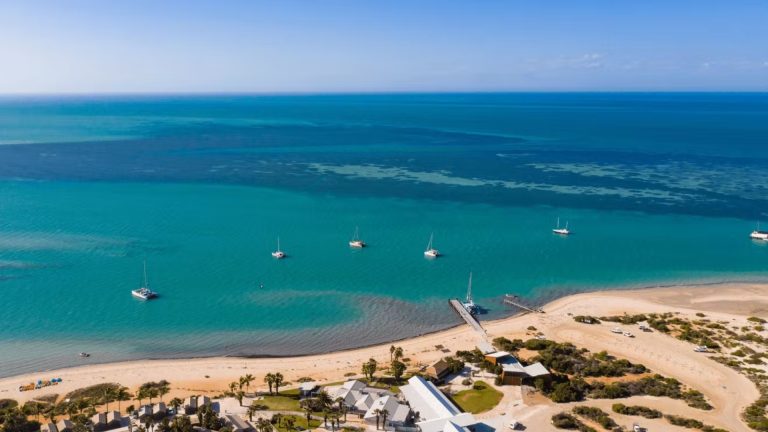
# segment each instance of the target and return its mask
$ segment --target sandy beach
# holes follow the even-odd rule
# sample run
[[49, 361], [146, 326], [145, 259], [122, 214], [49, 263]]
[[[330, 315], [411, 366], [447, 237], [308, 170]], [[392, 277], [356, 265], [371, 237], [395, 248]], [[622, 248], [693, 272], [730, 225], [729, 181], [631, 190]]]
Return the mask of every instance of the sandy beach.
[[[704, 393], [716, 409], [706, 412], [694, 412], [701, 420], [733, 431], [747, 430], [740, 418], [740, 413], [759, 396], [756, 386], [741, 374], [694, 351], [690, 344], [657, 332], [639, 334], [633, 339], [623, 338], [607, 331], [607, 325], [590, 326], [576, 323], [571, 315], [601, 316], [628, 313], [676, 312], [685, 317], [695, 317], [695, 313], [704, 313], [713, 320], [728, 321], [735, 326], [746, 325], [748, 315], [768, 316], [768, 284], [726, 284], [593, 292], [564, 297], [547, 304], [543, 314], [530, 314], [483, 323], [489, 339], [500, 336], [511, 338], [530, 338], [529, 326], [534, 326], [549, 339], [570, 342], [593, 351], [607, 350], [610, 354], [643, 364], [655, 372], [676, 378], [685, 384]], [[302, 357], [245, 359], [241, 358], [214, 358], [135, 361], [87, 366], [35, 373], [0, 379], [0, 398], [12, 398], [23, 402], [50, 393], [63, 395], [72, 390], [103, 382], [117, 382], [134, 390], [144, 382], [165, 379], [172, 384], [172, 392], [168, 397], [202, 393], [217, 394], [225, 390], [228, 384], [246, 373], [254, 374], [256, 380], [250, 389], [267, 389], [261, 380], [267, 372], [282, 372], [288, 381], [294, 382], [303, 376], [325, 382], [342, 381], [349, 374], [359, 374], [362, 363], [371, 357], [383, 364], [389, 360], [389, 344], [347, 351]], [[468, 326], [460, 326], [449, 330], [397, 342], [404, 350], [412, 369], [424, 366], [446, 355], [444, 350], [473, 349], [481, 338]], [[520, 411], [519, 417], [535, 424], [562, 408], [545, 406]], [[18, 387], [38, 379], [60, 377], [64, 381], [56, 387], [19, 393]], [[686, 411], [684, 404], [661, 399], [657, 404], [664, 404], [675, 410]], [[611, 405], [606, 401], [599, 401], [603, 405]]]

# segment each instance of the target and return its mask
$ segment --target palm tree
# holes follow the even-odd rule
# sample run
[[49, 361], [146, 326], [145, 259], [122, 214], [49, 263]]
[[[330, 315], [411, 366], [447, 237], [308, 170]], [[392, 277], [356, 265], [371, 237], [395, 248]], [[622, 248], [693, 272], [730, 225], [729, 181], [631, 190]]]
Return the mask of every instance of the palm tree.
[[249, 421], [253, 422], [253, 416], [258, 410], [258, 406], [257, 408], [256, 402], [252, 402], [252, 403], [247, 409], [247, 413], [249, 417]]
[[139, 389], [136, 394], [137, 401], [139, 402], [139, 409], [142, 405], [142, 400], [147, 397], [147, 392], [145, 388], [139, 388]]
[[242, 406], [242, 404], [243, 398], [245, 394], [242, 390], [238, 390], [235, 394], [236, 399], [239, 401], [240, 406]]
[[396, 349], [397, 348], [393, 345], [391, 345], [389, 349], [390, 355], [390, 362], [392, 362], [394, 358], [394, 353]]
[[271, 373], [267, 373], [264, 378], [264, 382], [268, 384], [269, 388], [269, 393], [271, 396], [272, 392], [272, 387], [275, 381], [275, 374]]
[[246, 391], [249, 391], [249, 386], [255, 379], [253, 375], [251, 374], [246, 374], [243, 378], [242, 376], [242, 381], [244, 382], [246, 387]]
[[289, 416], [284, 418], [284, 426], [286, 430], [291, 431], [294, 429], [295, 422], [295, 418], [293, 416]]
[[231, 393], [235, 393], [235, 392], [238, 387], [238, 382], [232, 382], [229, 384], [229, 388]]
[[344, 416], [344, 420], [346, 423], [346, 410], [344, 404], [344, 399], [340, 397], [337, 397], [334, 401], [338, 406], [338, 412], [343, 414]]
[[147, 396], [149, 399], [149, 404], [152, 405], [153, 405], [152, 400], [153, 398], [158, 397], [159, 392], [157, 388], [151, 388], [147, 390]]
[[396, 347], [396, 348], [394, 351], [394, 360], [400, 360], [402, 357], [403, 359], [404, 352], [402, 348], [403, 347]]
[[113, 400], [116, 396], [116, 389], [110, 386], [111, 387], [107, 387], [104, 391], [103, 399], [105, 404], [105, 411], [109, 411], [109, 402]]
[[120, 386], [116, 391], [115, 393], [115, 397], [118, 403], [118, 411], [121, 411], [121, 402], [124, 401], [129, 401], [131, 397], [130, 393], [129, 393], [127, 388], [125, 387]]
[[377, 408], [377, 409], [373, 410], [376, 415], [376, 430], [379, 430], [379, 426], [381, 410]]
[[305, 405], [303, 409], [305, 411], [307, 424], [307, 430], [311, 430], [311, 421], [312, 409], [309, 405]]
[[389, 413], [388, 410], [384, 409], [383, 408], [380, 412], [380, 414], [382, 417], [382, 427], [385, 431], [386, 429], [386, 425], [387, 417]]
[[316, 399], [323, 408], [328, 408], [332, 405], [334, 401], [329, 394], [325, 390], [321, 390], [317, 395]]
[[163, 401], [163, 396], [169, 393], [170, 391], [170, 387], [169, 383], [165, 382], [161, 382], [161, 384], [157, 389], [161, 402]]
[[183, 405], [184, 401], [181, 399], [177, 397], [174, 398], [173, 397], [169, 403], [169, 404], [174, 410], [174, 414], [178, 414], [179, 407]]
[[284, 377], [282, 373], [279, 372], [274, 374], [274, 378], [275, 392], [277, 394], [279, 394], [279, 390], [280, 384], [281, 386], [284, 381]]

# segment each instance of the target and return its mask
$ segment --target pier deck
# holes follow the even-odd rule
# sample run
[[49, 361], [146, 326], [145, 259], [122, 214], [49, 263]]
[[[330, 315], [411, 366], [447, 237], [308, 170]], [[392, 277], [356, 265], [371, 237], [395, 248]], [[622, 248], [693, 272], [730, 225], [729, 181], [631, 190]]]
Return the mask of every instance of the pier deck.
[[455, 299], [450, 299], [449, 303], [454, 310], [462, 317], [462, 319], [476, 331], [485, 337], [485, 331], [480, 324], [478, 320], [469, 313], [464, 307], [459, 300]]
[[536, 313], [544, 313], [543, 309], [537, 308], [532, 308], [525, 305], [518, 300], [516, 300], [518, 296], [513, 296], [505, 293], [504, 303], [514, 306], [527, 312]]

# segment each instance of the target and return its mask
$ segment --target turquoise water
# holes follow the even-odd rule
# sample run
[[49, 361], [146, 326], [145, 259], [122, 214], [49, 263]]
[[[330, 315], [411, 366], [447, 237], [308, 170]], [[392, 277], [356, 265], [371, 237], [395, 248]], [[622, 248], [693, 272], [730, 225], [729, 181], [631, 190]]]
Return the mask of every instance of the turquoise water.
[[[445, 299], [464, 295], [468, 273], [473, 271], [475, 299], [487, 309], [483, 319], [509, 315], [499, 298], [513, 292], [535, 303], [576, 291], [699, 281], [765, 280], [768, 275], [768, 245], [746, 238], [766, 209], [768, 95], [407, 95], [273, 98], [0, 99], [0, 167], [0, 282], [5, 306], [0, 311], [0, 376], [77, 364], [125, 359], [217, 355], [277, 355], [310, 353], [369, 344], [437, 330], [458, 323]], [[143, 259], [148, 261], [150, 283], [162, 296], [152, 303], [133, 300], [129, 291], [140, 284]], [[421, 255], [432, 231], [443, 257], [432, 262]], [[569, 221], [574, 234], [566, 239], [550, 234], [556, 218]], [[347, 243], [357, 225], [369, 248], [350, 251]], [[289, 258], [279, 261], [270, 258], [278, 235]], [[93, 353], [87, 361], [76, 357], [81, 350]]]

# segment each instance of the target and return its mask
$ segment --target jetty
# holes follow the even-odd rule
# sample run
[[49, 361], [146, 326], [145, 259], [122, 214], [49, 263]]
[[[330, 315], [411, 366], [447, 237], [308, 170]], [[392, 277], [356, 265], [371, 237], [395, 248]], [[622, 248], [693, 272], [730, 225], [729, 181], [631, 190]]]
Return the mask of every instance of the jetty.
[[485, 331], [482, 327], [477, 319], [469, 313], [466, 309], [458, 299], [452, 299], [448, 301], [450, 305], [467, 324], [471, 327], [477, 332], [484, 336], [486, 335]]
[[513, 295], [505, 294], [503, 302], [506, 304], [511, 305], [527, 312], [536, 313], [544, 313], [543, 309], [530, 307], [524, 304], [520, 301], [518, 296]]

